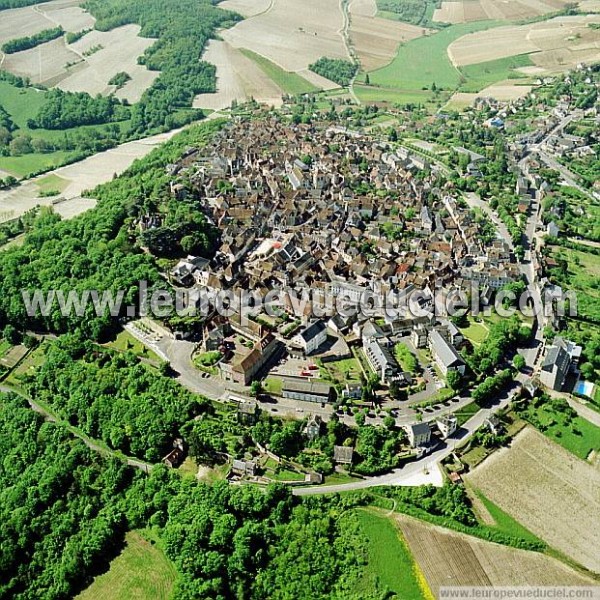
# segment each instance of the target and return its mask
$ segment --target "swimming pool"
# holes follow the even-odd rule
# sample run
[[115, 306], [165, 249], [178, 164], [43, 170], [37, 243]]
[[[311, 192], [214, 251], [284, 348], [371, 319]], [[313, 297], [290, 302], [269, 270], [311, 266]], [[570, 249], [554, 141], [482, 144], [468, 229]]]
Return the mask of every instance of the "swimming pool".
[[584, 395], [591, 398], [593, 397], [594, 385], [593, 383], [586, 381], [581, 381], [581, 380], [577, 382], [574, 391], [580, 395]]

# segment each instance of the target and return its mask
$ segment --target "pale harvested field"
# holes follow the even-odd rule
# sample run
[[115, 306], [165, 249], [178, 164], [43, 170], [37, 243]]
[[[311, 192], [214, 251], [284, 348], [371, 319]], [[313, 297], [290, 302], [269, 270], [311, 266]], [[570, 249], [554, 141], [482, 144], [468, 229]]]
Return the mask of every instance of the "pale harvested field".
[[532, 89], [532, 86], [524, 85], [517, 85], [514, 81], [508, 80], [503, 82], [499, 82], [481, 90], [477, 95], [481, 97], [492, 97], [500, 101], [512, 101], [524, 97], [529, 94]]
[[271, 4], [272, 0], [225, 0], [219, 3], [219, 7], [225, 10], [230, 10], [238, 13], [246, 18], [265, 12]]
[[[149, 47], [154, 44], [155, 40], [138, 36], [141, 27], [135, 25], [127, 25], [108, 32], [91, 31], [68, 48], [85, 61], [86, 68], [71, 74], [59, 83], [58, 87], [66, 91], [81, 91], [93, 94], [106, 94], [114, 91], [114, 87], [108, 85], [108, 81], [117, 73], [121, 71], [127, 72], [133, 78], [116, 94], [121, 98], [126, 98], [131, 102], [138, 101], [145, 89], [151, 85], [159, 73], [149, 71], [142, 65], [137, 65], [137, 58]], [[98, 44], [104, 47], [86, 58], [82, 54]]]
[[463, 36], [449, 45], [447, 51], [452, 63], [457, 66], [462, 66], [484, 62], [519, 54], [534, 52], [538, 50], [537, 46], [526, 37], [531, 25], [527, 26], [512, 26], [500, 27], [481, 32], [477, 32]]
[[548, 21], [525, 25], [501, 27], [465, 35], [449, 45], [448, 54], [454, 65], [461, 66], [485, 62], [519, 54], [532, 53], [531, 58], [534, 63], [549, 70], [559, 70], [564, 67], [573, 66], [582, 60], [590, 60], [600, 53], [600, 37], [596, 31], [587, 26], [590, 22], [600, 22], [598, 15], [580, 15], [569, 17], [558, 17]]
[[78, 0], [54, 0], [46, 4], [2, 11], [0, 21], [0, 45], [7, 41], [21, 37], [30, 36], [43, 30], [61, 25], [67, 31], [78, 31], [82, 29], [93, 27], [95, 20], [81, 8], [77, 6]]
[[258, 101], [273, 105], [280, 105], [282, 101], [282, 91], [258, 66], [255, 62], [245, 56], [237, 49], [225, 42], [211, 39], [202, 58], [206, 61], [215, 65], [217, 69], [217, 93], [198, 95], [194, 101], [194, 107], [211, 109], [216, 110], [229, 107], [233, 100], [244, 101], [252, 97]]
[[95, 21], [94, 17], [79, 6], [80, 2], [77, 0], [54, 0], [54, 1], [35, 6], [35, 11], [43, 15], [55, 25], [61, 25], [65, 31], [76, 32], [93, 28]]
[[567, 0], [456, 0], [443, 1], [441, 7], [434, 12], [433, 21], [455, 24], [489, 19], [517, 21], [546, 14], [557, 11], [563, 8]]
[[371, 17], [375, 17], [378, 10], [376, 0], [351, 0], [349, 7], [350, 14], [353, 15]]
[[351, 16], [350, 36], [364, 70], [371, 71], [386, 65], [396, 56], [397, 49], [399, 44], [416, 38], [425, 34], [427, 30], [421, 27], [381, 18], [356, 15]]
[[3, 64], [3, 68], [17, 75], [30, 78], [33, 83], [41, 83], [51, 88], [62, 80], [69, 76], [69, 71], [64, 67], [68, 63], [74, 63], [80, 60], [79, 56], [67, 47], [63, 38], [59, 38], [31, 49], [13, 54], [6, 55]]
[[297, 74], [311, 83], [317, 87], [325, 90], [336, 89], [340, 87], [339, 85], [332, 81], [323, 77], [307, 68], [297, 71]]
[[480, 4], [488, 19], [501, 20], [504, 18], [504, 14], [497, 0], [480, 0]]
[[30, 7], [20, 8], [1, 11], [0, 24], [0, 45], [10, 40], [31, 35], [53, 26], [50, 21], [43, 16], [37, 13]]
[[433, 595], [438, 598], [440, 586], [488, 586], [492, 587], [537, 585], [544, 586], [562, 585], [567, 586], [580, 586], [595, 585], [594, 581], [555, 559], [542, 554], [512, 548], [485, 541], [432, 525], [404, 515], [397, 515], [396, 519], [414, 557], [425, 577]]
[[588, 12], [600, 12], [600, 0], [584, 0], [581, 2], [579, 2], [579, 7], [581, 11]]
[[460, 1], [446, 1], [442, 2], [441, 8], [434, 11], [433, 20], [439, 22], [456, 24], [461, 23], [484, 20], [488, 17], [479, 0], [468, 0], [464, 2]]
[[[4, 56], [2, 64], [3, 68], [17, 75], [30, 78], [32, 82], [75, 92], [87, 92], [91, 94], [106, 94], [115, 92], [115, 87], [108, 85], [108, 81], [118, 72], [125, 71], [131, 76], [131, 80], [122, 88], [115, 93], [117, 97], [128, 100], [133, 103], [138, 101], [145, 90], [152, 84], [159, 74], [137, 64], [137, 59], [155, 40], [138, 36], [141, 27], [135, 25], [127, 25], [108, 32], [91, 31], [72, 45], [67, 45], [64, 39], [60, 38], [25, 51]], [[48, 11], [48, 15], [57, 13], [64, 18], [66, 11], [80, 10], [75, 8], [63, 7], [52, 11]], [[98, 44], [104, 48], [86, 57], [82, 54]], [[56, 26], [53, 22], [47, 21], [48, 26]], [[30, 10], [33, 15], [38, 14]]]
[[340, 31], [343, 26], [343, 17], [337, 0], [305, 0], [300, 4], [295, 0], [273, 0], [273, 6], [262, 14], [238, 23], [233, 28], [221, 31], [221, 37], [235, 48], [247, 48], [267, 58], [287, 71], [301, 71], [321, 57], [340, 58], [347, 59], [348, 55]]
[[[67, 201], [54, 205], [55, 210], [67, 219], [92, 207], [96, 202], [92, 199], [81, 198], [82, 192], [112, 179], [114, 175], [119, 175], [133, 163], [135, 159], [143, 157], [156, 147], [169, 139], [180, 130], [173, 131], [126, 143], [113, 149], [95, 155], [74, 164], [59, 168], [51, 172], [69, 182], [59, 196]], [[37, 205], [53, 205], [57, 198], [53, 197], [43, 198], [39, 196], [38, 180], [46, 178], [48, 173], [26, 181], [11, 190], [0, 190], [0, 222], [20, 216]]]
[[455, 92], [451, 97], [447, 103], [444, 108], [448, 110], [462, 110], [467, 107], [472, 105], [476, 99], [481, 95], [477, 93]]
[[528, 427], [516, 436], [510, 448], [502, 449], [491, 456], [467, 476], [469, 483], [481, 491], [492, 501], [552, 547], [592, 571], [600, 574], [600, 471], [549, 440], [532, 428]]

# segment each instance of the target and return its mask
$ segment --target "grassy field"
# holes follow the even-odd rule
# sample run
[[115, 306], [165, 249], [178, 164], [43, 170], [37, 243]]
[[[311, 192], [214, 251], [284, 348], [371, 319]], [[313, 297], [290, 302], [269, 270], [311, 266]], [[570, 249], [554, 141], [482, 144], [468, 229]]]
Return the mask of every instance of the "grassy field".
[[567, 424], [563, 414], [554, 410], [550, 404], [544, 404], [536, 408], [530, 405], [525, 414], [541, 425], [543, 429], [542, 433], [547, 437], [578, 457], [585, 460], [593, 450], [600, 451], [600, 429], [585, 419], [578, 416], [573, 417], [571, 423]]
[[427, 104], [431, 99], [431, 92], [413, 89], [402, 90], [384, 86], [378, 87], [359, 85], [354, 85], [354, 91], [360, 101], [365, 103], [378, 102], [388, 102], [394, 104]]
[[466, 82], [460, 86], [460, 91], [469, 92], [477, 92], [484, 88], [497, 82], [508, 79], [522, 79], [526, 77], [514, 69], [534, 65], [528, 54], [523, 54], [466, 66], [459, 68], [466, 79]]
[[170, 597], [173, 586], [177, 576], [175, 568], [165, 555], [160, 545], [158, 536], [150, 530], [130, 531], [125, 536], [126, 545], [120, 554], [111, 562], [109, 570], [95, 579], [93, 583], [83, 592], [77, 596], [77, 600], [165, 600]]
[[403, 371], [407, 371], [414, 374], [416, 372], [418, 364], [417, 359], [407, 346], [401, 343], [397, 343], [394, 348], [394, 354], [396, 359], [400, 365]]
[[343, 384], [351, 382], [359, 382], [361, 370], [360, 366], [356, 358], [350, 358], [331, 362], [323, 363], [321, 370], [322, 376], [327, 375], [333, 380]]
[[20, 388], [21, 382], [20, 378], [25, 374], [30, 373], [45, 362], [45, 346], [43, 342], [37, 348], [30, 352], [27, 356], [9, 376], [7, 382], [18, 389]]
[[278, 377], [267, 377], [263, 382], [263, 387], [266, 392], [277, 395], [281, 395], [282, 391], [282, 379]]
[[[18, 88], [6, 82], [0, 81], [0, 93], [1, 105], [9, 114], [11, 119], [18, 128], [12, 136], [27, 135], [34, 139], [43, 139], [49, 142], [61, 140], [67, 135], [75, 134], [87, 130], [103, 130], [104, 126], [85, 126], [62, 130], [30, 129], [27, 124], [28, 120], [35, 117], [44, 102], [45, 92], [32, 88]], [[46, 153], [32, 153], [19, 156], [0, 156], [0, 169], [8, 172], [17, 177], [26, 177], [32, 173], [51, 169], [73, 161], [79, 153], [73, 151], [61, 151]], [[125, 121], [115, 124], [122, 129], [128, 127], [129, 122]]]
[[477, 345], [481, 344], [486, 338], [488, 334], [488, 329], [482, 324], [476, 322], [473, 318], [469, 316], [468, 318], [469, 324], [467, 327], [463, 327], [459, 328], [464, 337], [468, 339], [472, 344]]
[[367, 540], [368, 556], [368, 562], [364, 569], [364, 574], [362, 580], [357, 586], [356, 592], [359, 597], [362, 592], [371, 589], [374, 580], [377, 580], [400, 598], [405, 598], [413, 600], [422, 599], [431, 597], [428, 589], [423, 589], [419, 576], [420, 572], [400, 532], [390, 519], [371, 510], [360, 510], [354, 512], [359, 522], [361, 531]]
[[287, 94], [294, 95], [319, 91], [318, 88], [296, 73], [290, 72], [283, 69], [268, 59], [250, 50], [241, 48], [240, 50], [244, 55], [252, 60]]
[[447, 48], [450, 43], [462, 36], [469, 33], [494, 27], [501, 23], [493, 21], [484, 21], [450, 26], [437, 33], [413, 40], [400, 46], [396, 57], [390, 64], [369, 74], [371, 83], [391, 88], [396, 88], [404, 90], [421, 90], [432, 87], [433, 82], [438, 88], [449, 89], [455, 89], [461, 84], [461, 73], [452, 64], [447, 54]]
[[481, 408], [474, 402], [466, 405], [454, 413], [457, 419], [457, 423], [459, 427], [462, 425], [478, 412]]
[[121, 352], [131, 351], [138, 356], [153, 360], [157, 362], [161, 362], [160, 358], [155, 353], [150, 350], [128, 332], [126, 331], [121, 331], [114, 340], [108, 343], [107, 346]]
[[536, 543], [545, 543], [528, 530], [511, 516], [490, 500], [480, 491], [475, 489], [473, 492], [483, 504], [488, 512], [495, 522], [495, 528], [502, 532], [512, 536]]
[[578, 311], [580, 315], [588, 316], [600, 322], [600, 292], [597, 287], [600, 279], [600, 256], [587, 252], [555, 246], [552, 249], [552, 256], [558, 260], [565, 259], [568, 266], [568, 272], [560, 276], [560, 284], [566, 283], [569, 290], [575, 291], [577, 298]]
[[54, 174], [50, 174], [37, 180], [37, 184], [40, 190], [40, 192], [45, 193], [56, 192], [60, 193], [64, 191], [68, 185], [68, 181]]
[[24, 178], [33, 173], [52, 170], [73, 160], [76, 155], [74, 152], [60, 151], [49, 153], [34, 153], [18, 156], [0, 157], [0, 169], [9, 173], [18, 178]]

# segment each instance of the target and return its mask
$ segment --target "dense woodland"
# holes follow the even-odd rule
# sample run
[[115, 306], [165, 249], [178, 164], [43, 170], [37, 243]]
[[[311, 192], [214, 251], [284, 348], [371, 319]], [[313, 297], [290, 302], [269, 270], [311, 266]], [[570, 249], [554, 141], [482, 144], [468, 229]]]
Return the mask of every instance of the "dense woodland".
[[109, 351], [67, 334], [48, 346], [44, 363], [26, 383], [26, 388], [31, 397], [48, 405], [60, 416], [92, 438], [100, 439], [112, 448], [142, 459], [157, 462], [168, 452], [174, 439], [179, 436], [182, 424], [196, 416], [208, 412], [212, 406], [205, 399], [193, 396], [172, 379], [162, 375], [154, 369], [138, 362], [138, 358]]
[[35, 119], [29, 120], [28, 125], [31, 129], [40, 128], [54, 130], [60, 130], [85, 125], [94, 125], [126, 120], [130, 117], [130, 109], [122, 104], [118, 99], [113, 96], [106, 97], [99, 95], [93, 97], [86, 93], [65, 92], [59, 89], [53, 89], [46, 94], [45, 101]]
[[442, 3], [438, 0], [377, 0], [377, 6], [380, 11], [390, 13], [397, 19], [401, 21], [425, 27], [441, 27], [440, 23], [434, 23], [432, 20], [433, 12]]
[[314, 63], [309, 65], [309, 69], [314, 72], [344, 87], [348, 86], [358, 69], [358, 65], [348, 60], [334, 59], [323, 57]]
[[136, 304], [139, 281], [146, 281], [151, 285], [159, 280], [158, 270], [149, 256], [140, 252], [130, 238], [129, 223], [132, 218], [169, 197], [169, 179], [164, 166], [177, 159], [190, 144], [203, 144], [222, 124], [215, 121], [191, 128], [135, 164], [122, 176], [99, 188], [95, 194], [99, 201], [97, 207], [69, 221], [61, 221], [58, 216], [48, 211], [41, 211], [21, 247], [12, 248], [0, 254], [0, 326], [10, 323], [21, 329], [26, 328], [39, 329], [62, 333], [79, 331], [88, 338], [97, 340], [116, 328], [116, 320], [107, 314], [98, 316], [90, 302], [81, 316], [73, 312], [68, 316], [63, 316], [56, 303], [48, 316], [37, 315], [29, 318], [21, 293], [21, 289], [58, 290], [70, 291], [99, 290], [124, 291], [124, 305]]
[[85, 7], [97, 18], [96, 29], [106, 31], [132, 22], [141, 26], [141, 36], [157, 38], [157, 42], [148, 48], [140, 60], [148, 69], [161, 71], [160, 75], [132, 109], [132, 131], [137, 133], [162, 128], [172, 128], [189, 122], [197, 117], [197, 112], [190, 109], [196, 94], [215, 91], [215, 66], [199, 60], [209, 38], [213, 36], [216, 28], [225, 27], [240, 19], [239, 15], [219, 9], [208, 0], [182, 0], [168, 3], [160, 0], [88, 0]]
[[101, 458], [59, 426], [47, 423], [15, 396], [0, 396], [0, 448], [5, 459], [0, 470], [0, 510], [3, 526], [0, 532], [0, 597], [18, 599], [46, 598], [51, 600], [71, 597], [90, 582], [92, 576], [105, 569], [121, 548], [126, 530], [149, 525], [159, 528], [168, 554], [180, 573], [174, 597], [179, 599], [206, 598], [282, 598], [306, 586], [314, 592], [313, 598], [347, 597], [365, 556], [353, 551], [362, 544], [355, 530], [338, 521], [337, 514], [357, 501], [319, 499], [300, 503], [293, 499], [289, 491], [277, 486], [264, 491], [251, 486], [231, 487], [225, 482], [209, 486], [180, 478], [179, 474], [158, 466], [149, 477], [114, 460]]
[[104, 571], [122, 548], [125, 531], [151, 526], [162, 539], [167, 555], [179, 573], [172, 596], [178, 600], [235, 598], [241, 600], [294, 598], [372, 600], [390, 597], [390, 592], [376, 580], [365, 589], [363, 575], [369, 556], [367, 542], [357, 522], [354, 509], [390, 498], [398, 510], [445, 526], [502, 543], [539, 550], [544, 546], [517, 538], [493, 528], [478, 524], [463, 487], [378, 488], [376, 495], [366, 492], [298, 499], [292, 496], [289, 488], [275, 484], [263, 490], [253, 486], [231, 486], [225, 481], [207, 485], [158, 465], [148, 475], [92, 451], [60, 425], [45, 422], [17, 396], [0, 395], [0, 449], [5, 458], [0, 473], [0, 519], [4, 525], [0, 531], [0, 597], [21, 600], [40, 598], [59, 600], [71, 597], [87, 586], [95, 575]]

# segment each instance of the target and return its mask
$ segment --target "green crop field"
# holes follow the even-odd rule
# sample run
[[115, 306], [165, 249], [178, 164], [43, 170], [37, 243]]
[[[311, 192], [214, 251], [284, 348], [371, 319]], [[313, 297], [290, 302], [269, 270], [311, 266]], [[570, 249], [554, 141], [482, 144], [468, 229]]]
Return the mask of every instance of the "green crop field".
[[33, 173], [52, 170], [69, 162], [76, 156], [75, 152], [57, 151], [50, 153], [34, 153], [17, 156], [0, 157], [0, 169], [9, 173], [16, 177], [21, 178], [26, 177]]
[[177, 575], [175, 568], [165, 555], [158, 542], [158, 537], [148, 530], [128, 532], [126, 536], [126, 545], [122, 551], [111, 563], [108, 572], [98, 576], [86, 590], [76, 597], [80, 600], [161, 600], [169, 598]]
[[354, 91], [360, 101], [365, 103], [378, 102], [389, 102], [395, 104], [425, 104], [431, 100], [431, 94], [429, 91], [396, 89], [388, 87], [382, 87], [355, 85]]
[[60, 193], [63, 192], [70, 182], [54, 174], [49, 174], [37, 180], [37, 185], [41, 192], [45, 193], [56, 192]]
[[485, 21], [450, 26], [434, 34], [413, 40], [399, 47], [397, 55], [390, 64], [369, 74], [370, 82], [384, 87], [401, 89], [406, 91], [413, 90], [421, 90], [432, 87], [433, 82], [439, 88], [455, 90], [461, 83], [461, 73], [452, 64], [447, 54], [447, 48], [450, 43], [468, 33], [491, 28], [502, 24], [495, 21]]
[[418, 568], [411, 554], [398, 529], [390, 519], [371, 510], [360, 509], [354, 512], [358, 520], [361, 531], [367, 541], [368, 562], [364, 569], [364, 575], [356, 590], [358, 597], [361, 591], [371, 590], [374, 579], [401, 598], [416, 600], [427, 597], [420, 585], [418, 575]]
[[461, 67], [460, 70], [467, 81], [460, 86], [460, 90], [466, 92], [477, 92], [488, 86], [503, 80], [512, 79], [526, 79], [526, 76], [516, 71], [514, 69], [533, 65], [529, 54], [523, 54]]
[[270, 78], [287, 94], [294, 95], [319, 91], [317, 87], [296, 73], [290, 72], [283, 69], [268, 59], [252, 51], [242, 48], [241, 51], [244, 55], [254, 61], [265, 73]]

